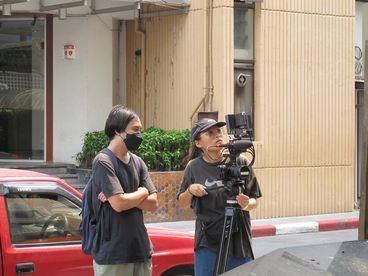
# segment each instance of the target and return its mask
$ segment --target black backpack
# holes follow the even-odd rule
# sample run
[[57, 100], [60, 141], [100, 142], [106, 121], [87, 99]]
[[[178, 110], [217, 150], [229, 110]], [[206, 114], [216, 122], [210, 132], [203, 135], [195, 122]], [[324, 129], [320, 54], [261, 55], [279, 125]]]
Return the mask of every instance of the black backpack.
[[[92, 208], [92, 175], [83, 192], [82, 204], [82, 208], [81, 215], [82, 213], [82, 218], [80, 226], [80, 234], [81, 238], [82, 250], [86, 255], [91, 255], [94, 247], [97, 228], [97, 224], [101, 213], [102, 207], [102, 201], [98, 209], [98, 213], [99, 214], [95, 215]], [[113, 164], [114, 169], [117, 174], [118, 170], [118, 166], [117, 159], [110, 149], [106, 148], [99, 151], [108, 155]], [[138, 179], [140, 179], [141, 163], [137, 156], [134, 154], [130, 153], [135, 169], [138, 174]]]

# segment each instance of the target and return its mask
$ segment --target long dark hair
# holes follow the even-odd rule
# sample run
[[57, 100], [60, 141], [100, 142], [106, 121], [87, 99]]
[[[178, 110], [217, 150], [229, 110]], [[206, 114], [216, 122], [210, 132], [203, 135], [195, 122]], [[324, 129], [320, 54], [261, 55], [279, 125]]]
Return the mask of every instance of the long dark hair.
[[[183, 160], [184, 165], [186, 166], [189, 162], [189, 161], [198, 157], [202, 155], [203, 151], [199, 148], [196, 146], [195, 141], [193, 141], [190, 149], [188, 155], [187, 154]], [[195, 139], [198, 140], [200, 139]]]
[[115, 131], [120, 132], [125, 130], [130, 121], [134, 119], [134, 118], [138, 118], [138, 115], [132, 110], [122, 105], [117, 105], [112, 108], [112, 109], [109, 114], [105, 124], [105, 130], [104, 128], [105, 133], [109, 138], [111, 140], [113, 139], [115, 135]]

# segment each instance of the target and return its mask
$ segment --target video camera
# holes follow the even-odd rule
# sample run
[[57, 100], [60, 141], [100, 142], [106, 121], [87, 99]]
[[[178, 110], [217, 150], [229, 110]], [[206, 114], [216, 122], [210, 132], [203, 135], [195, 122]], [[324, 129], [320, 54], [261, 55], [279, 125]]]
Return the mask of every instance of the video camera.
[[[229, 195], [234, 197], [239, 193], [239, 189], [246, 194], [248, 193], [246, 186], [249, 181], [250, 169], [255, 160], [255, 151], [251, 139], [253, 131], [251, 124], [250, 116], [244, 112], [236, 114], [230, 114], [225, 116], [227, 127], [227, 131], [230, 136], [230, 140], [229, 143], [220, 145], [220, 147], [228, 148], [228, 153], [224, 154], [224, 156], [228, 156], [231, 161], [219, 166], [221, 169], [221, 176], [220, 176], [225, 188], [229, 193]], [[238, 160], [239, 155], [244, 152], [251, 156], [251, 160], [245, 164], [241, 164]]]
[[[226, 271], [232, 235], [235, 229], [244, 229], [248, 232], [245, 236], [250, 244], [249, 238], [251, 235], [247, 229], [245, 219], [243, 214], [236, 199], [236, 197], [240, 192], [250, 197], [254, 181], [250, 181], [251, 166], [253, 165], [255, 158], [255, 153], [251, 137], [253, 137], [250, 116], [243, 112], [242, 113], [226, 115], [227, 131], [230, 136], [230, 142], [219, 146], [225, 148], [229, 151], [223, 155], [229, 157], [230, 161], [226, 162], [220, 166], [221, 172], [220, 178], [228, 195], [226, 202], [224, 222], [222, 230], [221, 241], [217, 258], [215, 271], [214, 275], [218, 275]], [[247, 153], [251, 156], [251, 160], [243, 161], [238, 157], [242, 153]], [[253, 254], [251, 249], [251, 255], [254, 260]]]

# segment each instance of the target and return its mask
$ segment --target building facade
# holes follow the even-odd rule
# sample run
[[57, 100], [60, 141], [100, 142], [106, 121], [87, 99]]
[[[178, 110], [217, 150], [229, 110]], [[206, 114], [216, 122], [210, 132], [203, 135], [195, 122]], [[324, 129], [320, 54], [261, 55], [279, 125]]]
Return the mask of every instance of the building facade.
[[[354, 63], [356, 20], [365, 3], [351, 0], [285, 0], [242, 1], [220, 0], [173, 1], [169, 7], [161, 1], [147, 1], [133, 7], [126, 1], [112, 1], [109, 7], [96, 0], [83, 7], [67, 7], [65, 18], [63, 2], [49, 11], [42, 10], [42, 5], [32, 1], [11, 5], [11, 15], [1, 17], [1, 24], [18, 18], [27, 19], [25, 25], [36, 26], [43, 21], [43, 41], [38, 41], [33, 26], [25, 38], [19, 35], [18, 46], [25, 41], [32, 50], [30, 61], [39, 60], [36, 54], [39, 46], [43, 44], [43, 63], [32, 63], [33, 69], [3, 67], [2, 71], [32, 74], [32, 81], [43, 72], [44, 87], [36, 87], [35, 80], [30, 87], [18, 89], [17, 96], [24, 90], [43, 90], [43, 111], [29, 113], [19, 118], [5, 118], [0, 135], [3, 157], [12, 160], [23, 159], [73, 162], [73, 156], [81, 149], [83, 133], [103, 129], [103, 124], [112, 105], [122, 103], [136, 110], [141, 116], [145, 127], [155, 126], [165, 129], [189, 129], [199, 112], [210, 112], [223, 121], [225, 115], [244, 111], [252, 117], [256, 161], [254, 165], [263, 193], [259, 208], [252, 213], [254, 218], [305, 215], [351, 211], [357, 199], [357, 120]], [[36, 118], [28, 124], [30, 139], [8, 130], [16, 126], [21, 129], [20, 122], [26, 122], [25, 118]], [[26, 140], [33, 150], [29, 153], [22, 153], [22, 149], [12, 150], [22, 142], [14, 143], [14, 137]], [[35, 111], [37, 97], [33, 96], [27, 108]], [[9, 95], [9, 85], [4, 81], [4, 88], [0, 92]], [[6, 44], [11, 48], [12, 39], [4, 37]]]
[[[240, 99], [248, 100], [254, 123], [254, 142], [256, 149], [256, 162], [254, 166], [262, 187], [264, 198], [253, 215], [258, 218], [350, 211], [354, 208], [355, 192], [355, 133], [354, 54], [355, 1], [287, 1], [267, 0], [252, 5], [230, 1], [213, 1], [213, 8], [205, 0], [192, 3], [188, 14], [172, 17], [145, 19], [142, 24], [146, 32], [145, 85], [144, 94], [138, 84], [142, 76], [132, 72], [140, 72], [134, 51], [139, 45], [140, 36], [135, 32], [132, 23], [127, 23], [127, 69], [132, 75], [127, 74], [127, 103], [145, 115], [146, 124], [158, 126], [167, 129], [189, 127], [195, 108], [199, 105], [201, 111], [217, 111], [222, 120], [226, 114], [242, 111], [238, 108]], [[254, 20], [253, 35], [249, 32], [242, 49], [236, 48], [236, 42], [239, 37], [236, 17], [240, 15]], [[237, 82], [239, 69], [243, 69], [248, 80], [240, 97]], [[240, 49], [247, 53], [243, 59], [237, 56]], [[208, 24], [212, 28], [212, 39], [208, 39]], [[212, 9], [212, 25], [208, 20]], [[254, 47], [246, 47], [250, 40]], [[208, 56], [213, 59], [208, 66]], [[136, 95], [145, 95], [138, 99]]]

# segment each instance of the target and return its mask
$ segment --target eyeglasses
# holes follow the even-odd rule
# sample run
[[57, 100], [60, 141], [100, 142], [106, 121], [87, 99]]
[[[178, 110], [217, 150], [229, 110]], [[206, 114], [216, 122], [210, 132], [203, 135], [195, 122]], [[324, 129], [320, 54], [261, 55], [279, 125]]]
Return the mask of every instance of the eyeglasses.
[[203, 134], [213, 138], [214, 137], [216, 137], [218, 135], [223, 135], [223, 132], [221, 128], [216, 128], [214, 129], [210, 129], [206, 131], [201, 133], [201, 135]]

